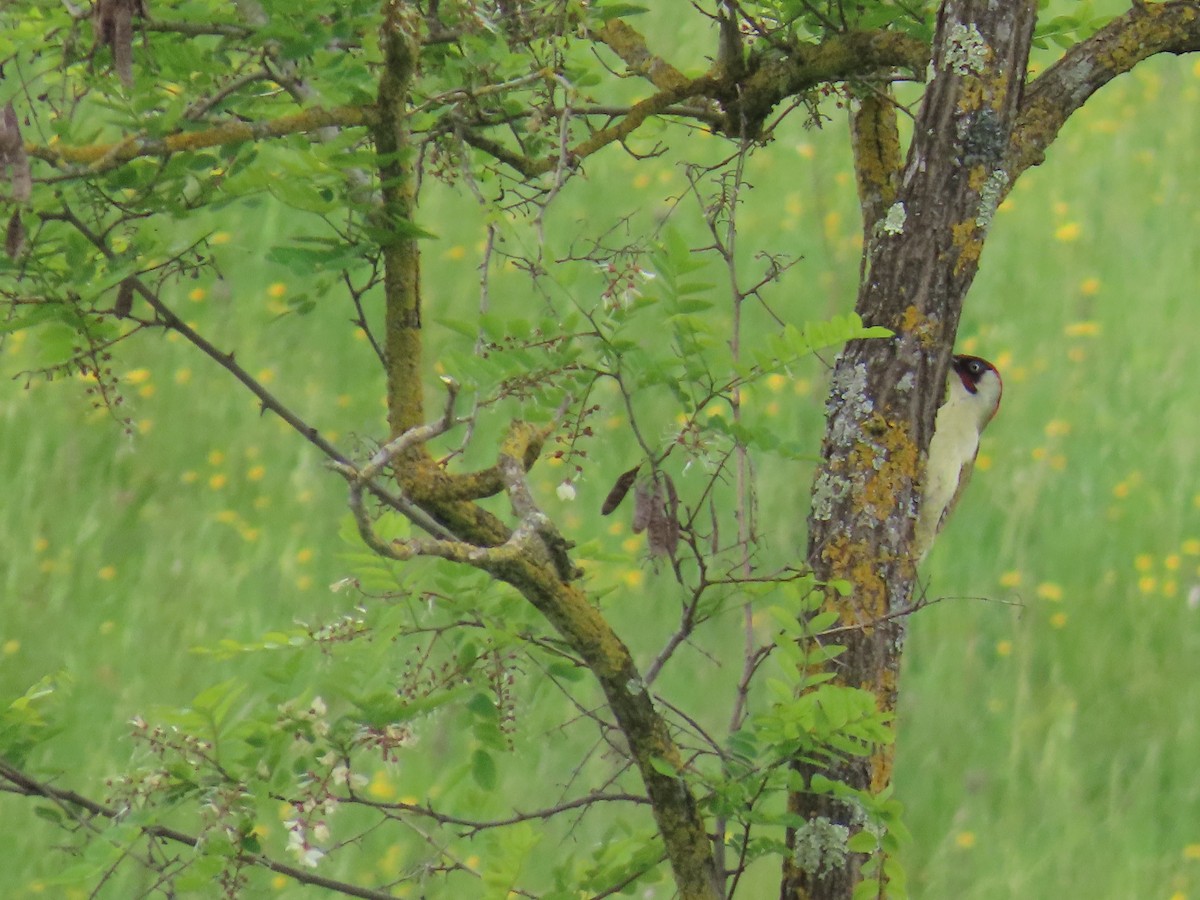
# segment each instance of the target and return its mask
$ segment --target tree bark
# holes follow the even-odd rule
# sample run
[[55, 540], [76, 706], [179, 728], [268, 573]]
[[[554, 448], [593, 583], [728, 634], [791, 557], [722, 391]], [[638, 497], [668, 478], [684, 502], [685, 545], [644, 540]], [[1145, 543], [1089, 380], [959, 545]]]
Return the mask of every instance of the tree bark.
[[[972, 282], [992, 215], [1011, 178], [1004, 166], [1021, 97], [1036, 12], [1036, 0], [1002, 3], [985, 0], [947, 0], [940, 9], [933, 50], [933, 79], [922, 102], [896, 199], [870, 231], [856, 308], [866, 324], [888, 327], [896, 334], [892, 339], [852, 342], [841, 354], [833, 372], [822, 458], [813, 487], [807, 560], [820, 579], [848, 581], [853, 590], [846, 599], [829, 592], [827, 603], [839, 610], [845, 651], [835, 662], [840, 682], [872, 691], [886, 714], [895, 711], [898, 674], [906, 626], [902, 613], [912, 605], [916, 572], [912, 541], [924, 460], [966, 291]], [[789, 807], [810, 823], [789, 832], [781, 895], [785, 900], [849, 898], [862, 877], [863, 854], [849, 854], [843, 864], [813, 864], [812, 842], [832, 824], [851, 836], [862, 827], [860, 812], [842, 800], [809, 791], [792, 794]], [[849, 759], [828, 770], [798, 761], [796, 767], [808, 780], [817, 772], [875, 795], [890, 783], [894, 751], [885, 745], [866, 758]], [[878, 192], [862, 204], [869, 215], [878, 205]], [[876, 161], [887, 154], [860, 152], [859, 158]], [[868, 176], [873, 184], [887, 183], [877, 172]]]

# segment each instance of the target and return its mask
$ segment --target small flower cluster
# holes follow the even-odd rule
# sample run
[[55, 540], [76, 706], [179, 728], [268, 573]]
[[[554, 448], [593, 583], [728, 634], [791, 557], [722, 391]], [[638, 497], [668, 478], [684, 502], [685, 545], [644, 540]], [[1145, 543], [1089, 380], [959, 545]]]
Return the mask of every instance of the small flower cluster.
[[584, 469], [582, 462], [588, 460], [588, 451], [584, 448], [585, 441], [596, 436], [595, 429], [586, 422], [591, 417], [602, 411], [601, 404], [582, 405], [561, 432], [555, 435], [553, 439], [558, 448], [547, 454], [548, 463], [553, 466], [568, 467], [571, 471], [559, 483], [556, 489], [556, 493], [559, 499], [565, 502], [573, 501], [576, 497], [576, 485], [584, 479]]
[[[108, 780], [109, 800], [123, 813], [153, 805], [159, 799], [171, 799], [179, 790], [205, 784], [205, 795], [200, 810], [203, 826], [198, 836], [201, 844], [213, 843], [240, 849], [254, 830], [255, 807], [253, 794], [241, 783], [231, 780], [214, 759], [212, 743], [173, 727], [151, 726], [139, 715], [131, 720], [131, 738], [145, 745], [162, 764]], [[220, 874], [219, 879], [226, 896], [235, 896], [244, 879], [237, 865], [232, 865]], [[190, 772], [180, 774], [180, 763]]]
[[295, 856], [304, 867], [315, 868], [328, 851], [321, 846], [328, 847], [332, 835], [329, 822], [342, 799], [334, 792], [340, 788], [352, 791], [365, 787], [369, 781], [365, 776], [351, 771], [348, 760], [332, 750], [317, 759], [321, 771], [309, 770], [300, 784], [304, 795], [289, 801], [290, 814], [282, 824], [288, 835], [287, 851]]
[[416, 738], [410, 727], [397, 723], [392, 723], [380, 728], [369, 726], [361, 726], [355, 734], [354, 741], [357, 746], [379, 751], [383, 762], [394, 763], [398, 761], [399, 755], [398, 751], [415, 743]]
[[176, 755], [189, 765], [197, 769], [212, 764], [211, 753], [213, 746], [211, 742], [191, 734], [186, 733], [173, 726], [166, 728], [160, 725], [150, 726], [142, 716], [135, 716], [130, 722], [131, 736], [135, 741], [145, 743], [155, 755], [164, 758], [170, 754]]
[[607, 284], [600, 296], [605, 309], [627, 308], [642, 295], [640, 285], [656, 278], [655, 273], [645, 269], [634, 260], [620, 265], [613, 261], [597, 263], [605, 276]]
[[325, 851], [313, 843], [329, 844], [330, 834], [329, 825], [324, 818], [332, 815], [337, 806], [336, 799], [326, 798], [325, 802], [318, 805], [314, 799], [307, 799], [294, 804], [295, 815], [282, 823], [288, 834], [288, 852], [293, 854], [307, 868], [316, 869], [318, 864], [325, 856]]
[[705, 428], [694, 418], [688, 418], [680, 426], [667, 428], [663, 436], [663, 445], [676, 445], [686, 456], [687, 461], [682, 472], [687, 475], [694, 463], [699, 462], [704, 471], [711, 474], [717, 472], [727, 455], [728, 443], [720, 434]]
[[[364, 787], [367, 783], [367, 777], [352, 773], [347, 759], [335, 750], [329, 750], [315, 759], [299, 782], [299, 795], [288, 800], [288, 814], [282, 824], [288, 835], [287, 850], [304, 866], [314, 869], [326, 854], [331, 835], [329, 821], [340, 802], [339, 789]], [[296, 742], [310, 745], [329, 738], [332, 729], [327, 703], [318, 695], [306, 704], [290, 701], [280, 705], [276, 728], [290, 732]]]
[[317, 695], [306, 708], [302, 708], [293, 701], [287, 701], [278, 707], [279, 716], [275, 727], [281, 730], [292, 730], [294, 739], [311, 742], [316, 739], [327, 737], [330, 731], [330, 724], [327, 718], [328, 709], [322, 698]]
[[[246, 849], [249, 841], [252, 848], [257, 846], [255, 818], [256, 814], [254, 796], [244, 785], [237, 783], [224, 783], [213, 787], [208, 793], [206, 802], [199, 808], [203, 824], [197, 847], [209, 842], [240, 850]], [[228, 896], [239, 896], [235, 890], [245, 881], [236, 864], [222, 872], [222, 881]], [[236, 863], [236, 858], [230, 857], [229, 863]], [[226, 855], [218, 850], [218, 855]]]
[[105, 784], [108, 791], [107, 801], [123, 815], [132, 810], [142, 808], [150, 804], [154, 796], [166, 790], [172, 782], [170, 774], [162, 769], [147, 769], [116, 777], [106, 779]]
[[348, 642], [368, 634], [370, 630], [363, 615], [366, 610], [356, 610], [357, 614], [345, 614], [335, 621], [318, 626], [305, 625], [310, 640], [319, 645], [329, 645]]
[[327, 820], [337, 808], [337, 799], [327, 796], [322, 802], [311, 796], [302, 801], [293, 802], [294, 815], [282, 823], [288, 834], [287, 850], [297, 858], [301, 865], [314, 869], [327, 852], [316, 844], [328, 845], [331, 835]]

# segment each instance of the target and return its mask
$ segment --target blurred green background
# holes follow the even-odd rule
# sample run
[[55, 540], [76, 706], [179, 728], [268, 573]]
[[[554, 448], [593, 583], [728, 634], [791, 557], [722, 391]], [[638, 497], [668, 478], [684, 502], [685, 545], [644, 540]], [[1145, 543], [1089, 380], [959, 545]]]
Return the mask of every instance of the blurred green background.
[[[987, 434], [972, 489], [925, 566], [925, 585], [935, 603], [912, 618], [904, 677], [896, 784], [915, 838], [907, 850], [911, 894], [920, 898], [1200, 898], [1200, 504], [1196, 290], [1200, 220], [1200, 62], [1174, 58], [1151, 61], [1103, 91], [1066, 127], [1043, 166], [1024, 175], [998, 214], [961, 326], [959, 348], [993, 359], [1005, 377], [1004, 407]], [[345, 488], [309, 448], [212, 364], [178, 341], [147, 333], [120, 348], [115, 360], [134, 427], [128, 437], [107, 411], [93, 409], [82, 378], [48, 382], [20, 375], [60, 355], [64, 336], [46, 329], [5, 339], [0, 358], [0, 463], [5, 493], [0, 523], [0, 692], [12, 697], [45, 673], [70, 671], [69, 727], [42, 759], [70, 773], [62, 784], [79, 787], [119, 769], [129, 759], [126, 722], [235, 674], [255, 679], [257, 657], [220, 661], [187, 650], [302, 622], [332, 622], [352, 601], [330, 590], [357, 548], [342, 539]], [[168, 301], [340, 446], [382, 436], [383, 388], [377, 365], [342, 296], [323, 297], [308, 316], [288, 314], [288, 299], [306, 290], [286, 269], [264, 262], [258, 236], [283, 231], [288, 213], [266, 203], [252, 215], [217, 221], [225, 279], [175, 289]], [[802, 255], [771, 298], [797, 321], [849, 310], [857, 284], [860, 228], [841, 110], [820, 131], [790, 126], [750, 160], [740, 226], [743, 249]], [[644, 666], [676, 623], [675, 605], [637, 602], [668, 586], [643, 563], [644, 539], [595, 514], [615, 474], [631, 465], [615, 407], [604, 418], [619, 440], [598, 442], [574, 502], [556, 498], [561, 469], [540, 464], [533, 473], [539, 496], [575, 539], [594, 539], [612, 557], [603, 574], [636, 609], [623, 623]], [[648, 227], [687, 184], [673, 157], [634, 161], [615, 150], [592, 162], [555, 205], [551, 226], [562, 245], [636, 209], [630, 228]], [[473, 200], [463, 192], [428, 186], [422, 222], [439, 236], [423, 246], [431, 360], [455, 339], [438, 321], [475, 310], [483, 229]], [[27, 801], [0, 796], [0, 895], [57, 897], [54, 829], [34, 821]], [[826, 365], [817, 360], [751, 392], [747, 412], [817, 452]], [[802, 556], [810, 464], [775, 460], [760, 469], [761, 517], [775, 551]], [[493, 303], [515, 315], [532, 302], [519, 272], [495, 276]], [[414, 762], [402, 790], [380, 775], [373, 796], [419, 795], [428, 771]], [[675, 222], [697, 246], [704, 241], [698, 217], [687, 209]]]

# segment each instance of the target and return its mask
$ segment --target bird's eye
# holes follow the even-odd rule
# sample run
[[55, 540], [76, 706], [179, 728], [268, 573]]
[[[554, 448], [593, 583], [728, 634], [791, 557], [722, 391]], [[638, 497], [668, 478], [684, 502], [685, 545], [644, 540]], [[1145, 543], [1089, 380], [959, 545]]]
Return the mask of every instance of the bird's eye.
[[981, 363], [977, 361], [971, 361], [968, 367], [971, 374], [977, 376], [983, 374], [983, 367]]

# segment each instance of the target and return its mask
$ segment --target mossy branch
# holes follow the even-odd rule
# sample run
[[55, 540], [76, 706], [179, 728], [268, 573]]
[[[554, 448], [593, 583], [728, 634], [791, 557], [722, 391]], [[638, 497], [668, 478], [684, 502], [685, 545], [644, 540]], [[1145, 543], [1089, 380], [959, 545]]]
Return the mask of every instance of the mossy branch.
[[676, 68], [648, 48], [645, 36], [619, 18], [609, 19], [602, 27], [589, 32], [591, 38], [606, 45], [629, 67], [630, 71], [644, 78], [660, 90], [666, 92], [677, 91], [689, 84], [689, 79]]
[[[798, 44], [787, 54], [774, 53], [751, 58], [745, 66], [731, 66], [719, 58], [705, 74], [690, 79], [650, 50], [643, 35], [621, 20], [612, 20], [589, 35], [612, 50], [636, 73], [659, 89], [632, 106], [627, 113], [607, 128], [601, 129], [566, 149], [567, 158], [577, 162], [613, 143], [626, 140], [649, 119], [662, 114], [682, 100], [698, 98], [719, 103], [724, 113], [717, 130], [741, 136], [756, 137], [771, 110], [789, 97], [802, 94], [822, 84], [855, 78], [871, 79], [898, 67], [920, 76], [929, 61], [929, 45], [907, 35], [889, 31], [852, 32], [833, 35], [820, 43]], [[555, 170], [561, 159], [557, 153], [542, 157], [526, 156], [482, 134], [477, 128], [460, 129], [464, 141], [531, 179]]]
[[1200, 3], [1195, 0], [1176, 0], [1164, 3], [1138, 3], [1090, 37], [1073, 46], [1053, 65], [1026, 87], [1010, 146], [1009, 185], [1027, 168], [1041, 163], [1049, 146], [1067, 120], [1101, 87], [1149, 57], [1161, 53], [1179, 54], [1200, 51]]
[[[411, 162], [412, 150], [407, 109], [419, 58], [419, 43], [414, 29], [419, 19], [394, 1], [385, 6], [385, 21], [380, 33], [385, 62], [378, 89], [378, 118], [373, 128], [383, 202], [383, 220], [400, 223], [415, 221], [416, 187]], [[393, 437], [423, 423], [421, 303], [419, 245], [416, 237], [399, 230], [382, 245], [385, 305], [385, 351], [387, 374], [388, 419]], [[426, 455], [423, 445], [414, 445], [404, 461], [414, 461]]]
[[749, 74], [743, 82], [734, 85], [722, 83], [720, 92], [713, 95], [724, 103], [730, 120], [726, 130], [734, 134], [747, 127], [753, 136], [772, 109], [787, 98], [805, 93], [823, 84], [854, 80], [874, 81], [894, 69], [905, 69], [915, 78], [923, 78], [930, 59], [929, 44], [909, 35], [892, 30], [835, 33], [819, 43], [799, 43], [786, 54], [773, 53], [750, 60]]
[[869, 242], [876, 226], [886, 211], [896, 200], [902, 161], [895, 101], [888, 94], [871, 92], [861, 99], [851, 112], [851, 135], [856, 175], [865, 239]]
[[407, 430], [382, 448], [362, 470], [347, 466], [334, 467], [350, 482], [350, 507], [363, 540], [383, 557], [404, 561], [419, 557], [435, 557], [478, 568], [514, 587], [546, 618], [595, 676], [622, 731], [645, 784], [681, 897], [691, 900], [715, 900], [720, 896], [719, 881], [705, 827], [693, 794], [683, 776], [684, 759], [658, 712], [628, 649], [589, 598], [572, 580], [578, 575], [568, 557], [570, 546], [534, 499], [526, 479], [528, 455], [545, 440], [545, 430], [523, 422], [513, 423], [502, 443], [496, 468], [517, 522], [502, 544], [484, 547], [464, 541], [423, 538], [390, 541], [377, 534], [363, 503], [363, 486], [391, 462], [453, 426], [453, 387], [441, 420]]
[[[644, 36], [621, 20], [611, 20], [589, 36], [613, 50], [633, 71], [659, 89], [634, 105], [614, 123], [567, 148], [568, 158], [578, 161], [630, 136], [650, 118], [662, 114], [682, 100], [695, 98], [722, 103], [725, 117], [718, 130], [739, 134], [757, 129], [776, 104], [825, 83], [851, 78], [869, 78], [896, 66], [919, 72], [928, 60], [928, 46], [906, 35], [883, 31], [837, 34], [818, 44], [800, 44], [791, 53], [752, 58], [744, 70], [717, 63], [703, 75], [691, 79], [648, 49]], [[364, 127], [397, 151], [408, 144], [406, 129], [407, 102], [396, 106], [396, 95], [408, 96], [421, 41], [414, 34], [402, 39], [394, 26], [385, 27], [385, 65], [378, 105], [318, 107], [260, 122], [232, 121], [218, 126], [155, 138], [133, 135], [116, 142], [87, 145], [28, 144], [29, 155], [66, 170], [65, 178], [86, 177], [111, 170], [134, 160], [315, 131], [326, 127]], [[560, 161], [559, 153], [532, 158], [509, 148], [467, 123], [459, 129], [464, 141], [530, 179], [553, 171]], [[390, 204], [398, 209], [406, 205], [398, 200], [404, 180], [392, 186]], [[409, 425], [422, 420], [420, 415], [409, 418]], [[393, 23], [409, 21], [396, 14]], [[712, 114], [700, 117], [711, 122]]]
[[168, 156], [175, 153], [195, 151], [212, 147], [315, 131], [327, 127], [352, 127], [373, 125], [376, 120], [376, 110], [370, 106], [346, 106], [329, 109], [314, 107], [302, 112], [260, 122], [236, 121], [205, 129], [178, 133], [161, 138], [128, 137], [116, 143], [71, 146], [59, 144], [40, 145], [28, 144], [25, 151], [30, 155], [58, 167], [78, 167], [69, 173], [79, 177], [86, 177], [118, 167], [138, 158]]

